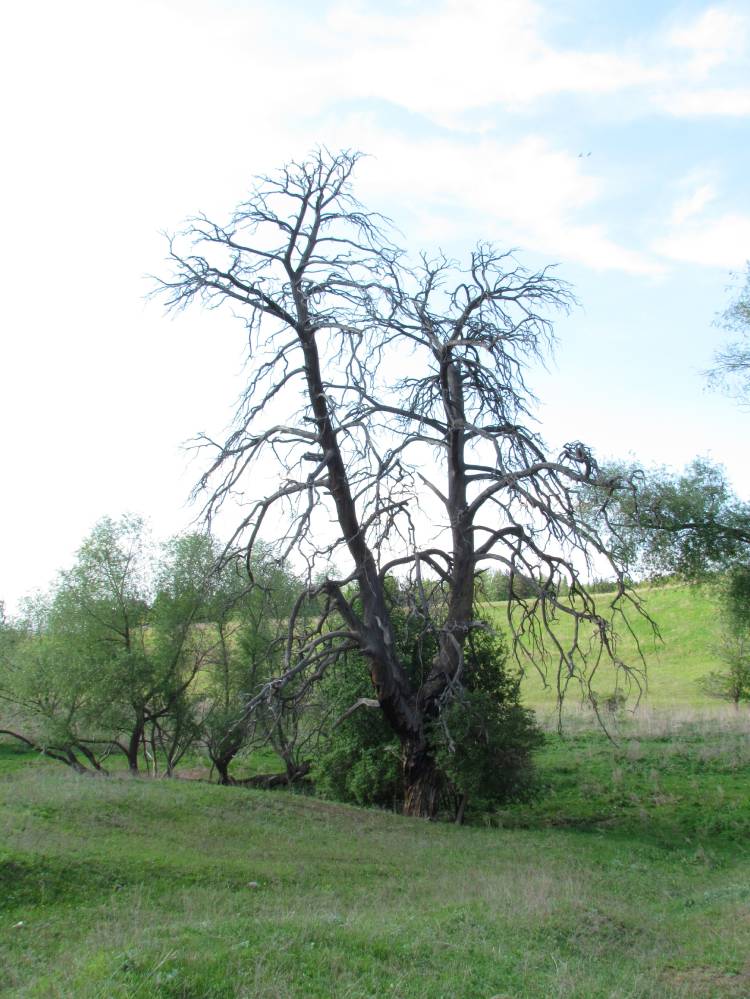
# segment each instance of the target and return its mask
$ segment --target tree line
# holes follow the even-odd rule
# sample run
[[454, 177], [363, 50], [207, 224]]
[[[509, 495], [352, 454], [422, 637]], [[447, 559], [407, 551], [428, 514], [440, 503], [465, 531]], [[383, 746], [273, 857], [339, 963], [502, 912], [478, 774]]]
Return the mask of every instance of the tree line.
[[[249, 718], [244, 709], [250, 692], [281, 668], [280, 641], [293, 602], [294, 582], [289, 572], [264, 562], [260, 551], [256, 554], [254, 587], [235, 559], [218, 564], [219, 547], [207, 534], [185, 534], [160, 545], [153, 544], [141, 518], [103, 519], [83, 543], [72, 568], [62, 573], [50, 592], [27, 600], [18, 618], [3, 623], [0, 693], [3, 702], [4, 732], [77, 770], [105, 772], [113, 755], [123, 757], [130, 772], [170, 773], [199, 739], [221, 779], [228, 782], [230, 762], [252, 741], [273, 738], [270, 718], [258, 712]], [[290, 771], [294, 768], [294, 750], [286, 754]]]
[[[124, 769], [135, 775], [172, 776], [180, 762], [207, 759], [219, 783], [270, 787], [306, 783], [332, 796], [360, 803], [401, 808], [404, 796], [399, 757], [392, 735], [374, 713], [360, 654], [350, 653], [316, 685], [302, 674], [268, 697], [284, 667], [291, 620], [300, 589], [300, 579], [257, 547], [252, 565], [225, 553], [208, 534], [186, 534], [154, 545], [142, 519], [128, 516], [102, 520], [80, 547], [73, 567], [61, 574], [49, 593], [27, 600], [20, 614], [0, 626], [0, 732], [81, 773], [102, 774]], [[472, 680], [462, 703], [461, 717], [446, 715], [433, 741], [445, 758], [441, 808], [463, 818], [470, 797], [472, 809], [528, 793], [532, 786], [531, 752], [542, 738], [530, 712], [520, 706], [518, 674], [510, 668], [504, 640], [489, 629], [471, 639]], [[394, 580], [387, 589], [401, 652], [415, 674], [427, 670], [437, 645], [434, 633], [426, 631], [413, 596]], [[270, 747], [282, 770], [243, 778], [236, 773], [254, 750]], [[297, 616], [300, 641], [306, 641], [306, 623]]]

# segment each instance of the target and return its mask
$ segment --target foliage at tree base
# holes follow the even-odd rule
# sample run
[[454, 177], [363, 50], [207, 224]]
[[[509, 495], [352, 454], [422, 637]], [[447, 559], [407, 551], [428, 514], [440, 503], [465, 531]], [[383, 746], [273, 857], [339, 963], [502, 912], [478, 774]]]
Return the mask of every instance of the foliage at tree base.
[[[458, 689], [429, 727], [430, 746], [439, 772], [442, 813], [446, 816], [478, 815], [506, 802], [528, 799], [536, 789], [532, 753], [544, 740], [531, 711], [520, 704], [520, 677], [510, 666], [503, 636], [488, 629], [476, 629], [467, 641], [465, 685]], [[313, 776], [317, 794], [345, 802], [400, 810], [405, 797], [401, 746], [379, 712], [362, 707], [349, 714], [331, 729], [321, 743], [314, 762]], [[334, 715], [344, 716], [350, 707], [372, 695], [365, 673], [357, 657], [348, 657], [322, 687], [323, 699], [329, 699]], [[422, 658], [429, 655], [434, 646], [424, 635], [408, 630], [414, 625], [402, 617], [397, 631], [403, 655], [413, 671], [419, 669]]]

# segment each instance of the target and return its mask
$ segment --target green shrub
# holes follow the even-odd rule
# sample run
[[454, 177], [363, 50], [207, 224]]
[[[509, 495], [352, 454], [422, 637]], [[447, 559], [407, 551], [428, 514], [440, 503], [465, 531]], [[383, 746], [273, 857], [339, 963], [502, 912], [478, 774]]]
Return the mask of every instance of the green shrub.
[[362, 709], [351, 716], [330, 734], [316, 757], [313, 775], [316, 791], [325, 797], [361, 805], [370, 805], [398, 809], [403, 799], [399, 742], [393, 735], [378, 710]]
[[[507, 647], [502, 636], [487, 629], [473, 630], [466, 644], [463, 681], [429, 727], [428, 735], [443, 779], [444, 809], [455, 809], [464, 796], [472, 813], [529, 796], [534, 787], [532, 753], [543, 739], [532, 712], [520, 705], [519, 673], [509, 667]], [[372, 689], [365, 663], [360, 656], [348, 656], [330, 673], [320, 688], [332, 726], [316, 751], [313, 776], [319, 794], [346, 802], [398, 809], [404, 801], [400, 746], [379, 710], [363, 706], [346, 714], [362, 698], [372, 698]], [[421, 631], [418, 620], [405, 614], [398, 618], [397, 640], [401, 657], [415, 677], [426, 675], [437, 648], [436, 635]]]
[[464, 688], [448, 703], [431, 728], [437, 762], [446, 780], [446, 789], [456, 799], [465, 798], [471, 811], [486, 811], [497, 805], [529, 798], [535, 789], [532, 753], [543, 743], [543, 734], [537, 725], [532, 711], [520, 704], [520, 674], [509, 667], [507, 646], [502, 636], [489, 630], [476, 630], [470, 634], [465, 653], [467, 674]]

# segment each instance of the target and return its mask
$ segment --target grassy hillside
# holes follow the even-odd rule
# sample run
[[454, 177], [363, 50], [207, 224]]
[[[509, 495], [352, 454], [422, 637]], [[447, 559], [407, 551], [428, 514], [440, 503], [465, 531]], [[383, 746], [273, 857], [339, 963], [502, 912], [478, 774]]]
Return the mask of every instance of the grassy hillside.
[[280, 792], [261, 792], [182, 781], [83, 778], [5, 746], [0, 748], [0, 992], [10, 997], [229, 999], [380, 999], [507, 999], [747, 996], [750, 992], [750, 876], [747, 738], [740, 730], [685, 730], [678, 739], [632, 738], [616, 750], [595, 732], [550, 742], [540, 761], [545, 793], [535, 804], [506, 809], [499, 818], [506, 828], [463, 828], [425, 823]]
[[[659, 628], [660, 639], [655, 640], [647, 621], [635, 619], [634, 625], [646, 658], [648, 687], [642, 703], [656, 709], [671, 709], [712, 708], [722, 703], [706, 697], [699, 689], [696, 681], [708, 672], [725, 668], [717, 658], [716, 649], [720, 633], [719, 611], [716, 595], [709, 587], [666, 586], [638, 589], [644, 606]], [[524, 695], [527, 703], [541, 709], [553, 707], [555, 701], [554, 686], [545, 689], [537, 671], [530, 669], [524, 681]], [[615, 687], [612, 668], [603, 666], [593, 686], [599, 693], [606, 694]], [[636, 646], [630, 635], [623, 634], [617, 650], [625, 662], [638, 662]], [[498, 625], [502, 627], [504, 622], [505, 604], [491, 605]], [[608, 594], [601, 594], [597, 598], [605, 608]], [[566, 636], [566, 621], [560, 623], [560, 635]]]
[[[750, 996], [750, 715], [703, 700], [694, 680], [718, 664], [712, 651], [717, 635], [716, 603], [709, 592], [666, 588], [643, 593], [662, 631], [663, 646], [649, 649], [650, 703], [657, 709], [618, 721], [618, 745], [610, 744], [585, 713], [573, 714], [563, 736], [551, 735], [538, 757], [539, 795], [529, 803], [504, 807], [478, 828], [435, 825], [292, 794], [225, 788], [194, 781], [85, 778], [0, 740], [0, 994], [18, 999], [382, 999], [657, 999]], [[526, 697], [543, 708], [553, 700], [530, 676]], [[699, 721], [696, 709], [711, 705], [711, 716]]]

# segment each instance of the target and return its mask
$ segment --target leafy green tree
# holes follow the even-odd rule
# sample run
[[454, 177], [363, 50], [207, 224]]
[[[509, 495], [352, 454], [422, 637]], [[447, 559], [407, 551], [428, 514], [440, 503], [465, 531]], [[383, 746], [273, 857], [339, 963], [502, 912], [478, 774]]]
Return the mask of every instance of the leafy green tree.
[[115, 520], [103, 518], [81, 545], [72, 569], [62, 573], [50, 597], [30, 603], [25, 618], [16, 625], [13, 642], [7, 641], [2, 682], [3, 697], [33, 734], [30, 740], [45, 752], [49, 747], [78, 769], [81, 755], [95, 768], [101, 768], [101, 758], [115, 750], [124, 753], [131, 773], [139, 771], [141, 752], [153, 772], [157, 766], [157, 748], [165, 758], [167, 774], [198, 735], [197, 717], [191, 694], [193, 681], [212, 651], [214, 639], [210, 632], [194, 626], [203, 610], [214, 565], [210, 542], [198, 535], [175, 539], [159, 550], [153, 547], [142, 519], [128, 516]]
[[506, 601], [510, 599], [527, 598], [532, 597], [535, 592], [535, 585], [534, 580], [518, 572], [512, 573], [497, 570], [483, 573], [478, 587], [484, 599], [493, 602]]
[[155, 596], [150, 610], [145, 638], [152, 670], [150, 689], [140, 691], [151, 746], [150, 763], [155, 770], [160, 755], [164, 760], [167, 776], [172, 773], [176, 764], [196, 742], [202, 733], [200, 683], [195, 682], [197, 675], [208, 670], [218, 640], [210, 624], [210, 603], [215, 585], [217, 552], [213, 539], [204, 533], [178, 535], [161, 546], [154, 576]]
[[[110, 744], [125, 754], [130, 772], [138, 772], [141, 750], [152, 768], [155, 764], [154, 751], [159, 725], [171, 715], [186, 719], [187, 707], [184, 697], [208, 653], [211, 638], [193, 626], [202, 609], [213, 565], [211, 549], [199, 535], [171, 540], [160, 553], [153, 548], [141, 519], [125, 516], [118, 521], [103, 519], [81, 546], [73, 569], [65, 574], [56, 600], [64, 607], [64, 621], [75, 630], [69, 641], [77, 640], [80, 654], [99, 670], [98, 689], [103, 719], [115, 734]], [[177, 744], [167, 759], [168, 772], [172, 770]]]
[[249, 577], [242, 559], [226, 559], [217, 571], [206, 613], [217, 639], [202, 686], [202, 738], [222, 784], [235, 783], [229, 771], [232, 761], [248, 748], [270, 742], [284, 761], [289, 779], [294, 780], [300, 769], [297, 710], [285, 710], [281, 703], [258, 702], [248, 711], [248, 702], [283, 666], [283, 645], [298, 585], [290, 574], [266, 558], [260, 548], [256, 553]]
[[596, 507], [610, 535], [608, 542], [634, 573], [644, 575], [674, 575], [691, 583], [719, 578], [726, 608], [735, 627], [750, 627], [750, 503], [740, 500], [732, 491], [723, 469], [703, 459], [696, 459], [682, 474], [675, 474], [663, 469], [645, 473], [632, 464], [610, 465], [597, 487], [587, 491], [583, 502]]
[[727, 668], [723, 671], [714, 671], [700, 679], [699, 684], [704, 693], [712, 697], [730, 701], [737, 707], [744, 701], [750, 701], [750, 632], [746, 631], [737, 632], [727, 628], [716, 652]]
[[51, 597], [38, 595], [24, 603], [21, 616], [13, 621], [6, 621], [0, 633], [0, 704], [2, 708], [2, 733], [18, 739], [39, 752], [65, 763], [81, 773], [91, 766], [99, 772], [104, 769], [95, 749], [97, 735], [106, 740], [106, 729], [101, 723], [98, 672], [81, 652], [79, 642], [70, 640], [70, 630], [60, 626], [60, 609]]
[[631, 465], [612, 466], [607, 470], [609, 485], [586, 491], [583, 502], [597, 506], [611, 534], [610, 544], [636, 573], [672, 576], [691, 583], [708, 582], [717, 588], [723, 606], [721, 616], [722, 641], [717, 651], [727, 668], [709, 673], [698, 682], [707, 695], [738, 703], [749, 698], [750, 685], [750, 503], [739, 500], [732, 491], [722, 468], [697, 458], [681, 475], [662, 470], [647, 474]]

